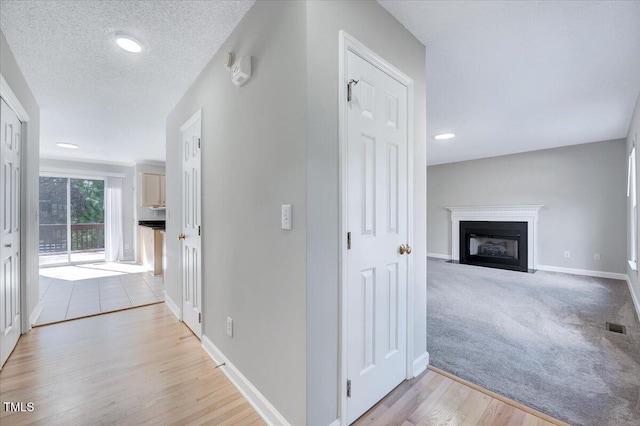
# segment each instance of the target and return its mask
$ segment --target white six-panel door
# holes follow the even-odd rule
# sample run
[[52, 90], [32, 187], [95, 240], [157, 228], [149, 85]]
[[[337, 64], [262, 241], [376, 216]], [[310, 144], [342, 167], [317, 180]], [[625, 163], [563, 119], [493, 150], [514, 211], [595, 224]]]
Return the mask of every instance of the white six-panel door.
[[181, 236], [182, 242], [182, 263], [183, 299], [182, 314], [184, 323], [193, 331], [196, 336], [201, 337], [202, 331], [201, 321], [202, 305], [201, 223], [201, 119], [198, 114], [182, 126], [182, 232]]
[[408, 241], [407, 215], [408, 211], [408, 196], [407, 157], [408, 153], [407, 106], [407, 87], [349, 50], [347, 56], [348, 80], [352, 80], [352, 99], [348, 102], [347, 179], [347, 230], [352, 237], [347, 253], [347, 373], [350, 384], [350, 395], [347, 399], [348, 424], [353, 422], [406, 378], [406, 366], [408, 254], [400, 254], [399, 247]]
[[16, 115], [2, 99], [0, 114], [1, 129], [0, 184], [1, 212], [0, 223], [1, 227], [0, 242], [1, 263], [0, 278], [0, 367], [4, 364], [15, 346], [21, 334], [20, 315], [20, 182], [21, 124]]

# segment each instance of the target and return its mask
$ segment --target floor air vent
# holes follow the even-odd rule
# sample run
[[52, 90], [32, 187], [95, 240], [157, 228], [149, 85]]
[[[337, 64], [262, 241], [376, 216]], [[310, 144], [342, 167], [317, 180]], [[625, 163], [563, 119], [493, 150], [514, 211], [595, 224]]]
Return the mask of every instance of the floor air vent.
[[626, 334], [626, 327], [623, 325], [612, 323], [607, 322], [606, 325], [606, 330], [616, 333], [622, 334]]

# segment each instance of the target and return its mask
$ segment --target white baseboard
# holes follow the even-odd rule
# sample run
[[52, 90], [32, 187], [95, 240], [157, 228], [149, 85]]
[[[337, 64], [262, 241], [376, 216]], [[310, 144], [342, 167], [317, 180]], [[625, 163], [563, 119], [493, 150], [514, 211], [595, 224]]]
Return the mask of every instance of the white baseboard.
[[340, 419], [337, 419], [335, 420], [327, 426], [341, 426], [341, 422]]
[[168, 295], [166, 291], [167, 290], [163, 290], [165, 299], [165, 302], [169, 308], [179, 321], [180, 319], [181, 321], [181, 311], [179, 307]]
[[202, 347], [217, 365], [224, 363], [226, 365], [219, 367], [222, 371], [244, 397], [268, 425], [279, 426], [288, 426], [290, 424], [276, 409], [228, 359], [223, 354], [204, 334], [202, 337]]
[[425, 352], [415, 359], [413, 363], [413, 376], [416, 377], [426, 370], [429, 363], [429, 353]]
[[586, 276], [613, 279], [626, 281], [627, 275], [622, 273], [618, 273], [598, 271], [569, 268], [544, 265], [538, 265], [536, 269], [543, 271], [555, 272]]
[[427, 257], [435, 258], [440, 259], [449, 260], [451, 259], [451, 255], [446, 254], [428, 253], [427, 252]]
[[626, 281], [631, 295], [636, 314], [637, 319], [640, 321], [640, 302], [638, 297], [639, 296], [635, 294], [633, 286], [631, 285], [631, 281], [629, 276], [627, 275], [625, 278]]
[[32, 312], [29, 317], [29, 328], [31, 328], [37, 321], [39, 317], [43, 310], [44, 305], [43, 305], [41, 301], [39, 301], [35, 308]]

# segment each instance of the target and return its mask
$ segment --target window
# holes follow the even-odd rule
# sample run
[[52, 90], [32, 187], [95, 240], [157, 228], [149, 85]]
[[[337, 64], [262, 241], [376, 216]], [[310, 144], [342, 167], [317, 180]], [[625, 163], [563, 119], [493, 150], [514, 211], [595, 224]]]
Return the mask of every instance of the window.
[[631, 224], [629, 262], [630, 267], [634, 270], [638, 270], [637, 266], [638, 239], [638, 235], [637, 231], [638, 227], [637, 189], [636, 186], [637, 181], [636, 160], [636, 136], [635, 134], [628, 160], [628, 179], [627, 196], [630, 202], [628, 203], [631, 217], [630, 224]]

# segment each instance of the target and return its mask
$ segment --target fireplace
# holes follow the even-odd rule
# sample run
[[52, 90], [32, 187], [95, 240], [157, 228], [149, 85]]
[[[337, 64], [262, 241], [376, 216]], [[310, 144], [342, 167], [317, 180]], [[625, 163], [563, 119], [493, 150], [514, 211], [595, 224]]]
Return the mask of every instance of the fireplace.
[[460, 240], [459, 247], [460, 251], [459, 258], [460, 263], [491, 267], [527, 272], [529, 268], [528, 261], [528, 222], [486, 221], [460, 221], [460, 227], [459, 236]]
[[[521, 239], [518, 243], [518, 260], [522, 262], [526, 261], [518, 270], [524, 270], [524, 264], [530, 273], [538, 269], [538, 244], [537, 240], [538, 230], [538, 214], [543, 205], [496, 205], [492, 206], [468, 206], [446, 207], [451, 213], [451, 246], [450, 259], [455, 262], [461, 262], [462, 250], [466, 242], [461, 233], [461, 222], [489, 223], [502, 222], [518, 222], [526, 224], [526, 232], [520, 231], [521, 236], [526, 235], [526, 240]], [[484, 253], [502, 253], [500, 248], [489, 245], [484, 247]], [[476, 235], [488, 235], [498, 237], [503, 235], [493, 233], [494, 229], [489, 229], [490, 233], [476, 232]], [[491, 241], [506, 249], [505, 244], [508, 246], [513, 243], [501, 241]], [[499, 238], [503, 240], [514, 241], [507, 238]]]

